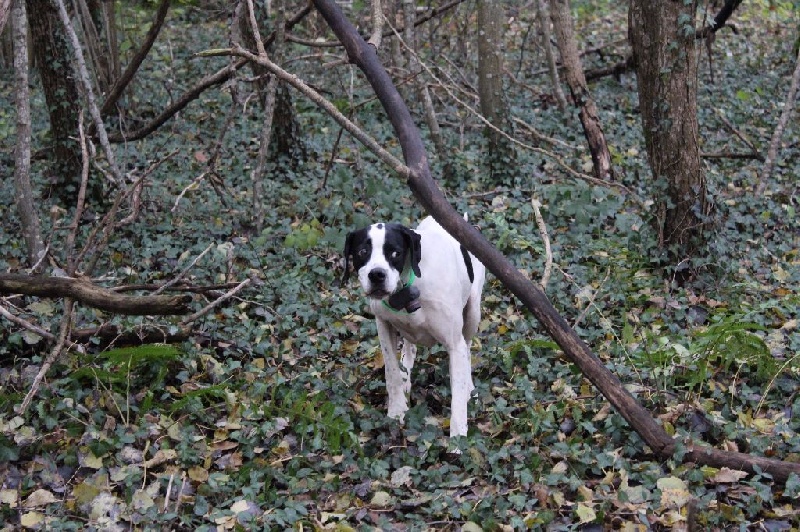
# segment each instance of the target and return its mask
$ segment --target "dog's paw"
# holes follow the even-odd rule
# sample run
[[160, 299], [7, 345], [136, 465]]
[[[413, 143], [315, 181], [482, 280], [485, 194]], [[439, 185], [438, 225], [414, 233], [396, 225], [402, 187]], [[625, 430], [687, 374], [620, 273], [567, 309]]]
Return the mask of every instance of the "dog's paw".
[[388, 405], [388, 411], [387, 416], [390, 418], [395, 420], [402, 424], [404, 423], [405, 414], [409, 408], [405, 405]]

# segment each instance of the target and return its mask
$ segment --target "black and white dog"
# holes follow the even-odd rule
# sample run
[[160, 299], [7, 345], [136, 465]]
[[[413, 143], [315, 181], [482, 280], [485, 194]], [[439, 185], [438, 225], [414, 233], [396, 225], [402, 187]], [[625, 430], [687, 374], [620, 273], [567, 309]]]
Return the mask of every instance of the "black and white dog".
[[[385, 374], [388, 397], [388, 415], [402, 421], [407, 410], [412, 368], [415, 360], [417, 344], [428, 347], [438, 343], [445, 347], [449, 355], [451, 398], [450, 437], [467, 435], [467, 403], [474, 388], [471, 373], [470, 343], [479, 326], [481, 294], [485, 279], [485, 267], [440, 226], [432, 217], [426, 217], [415, 230], [393, 223], [377, 223], [347, 235], [344, 252], [345, 266], [343, 285], [348, 280], [351, 260], [376, 319], [379, 340], [384, 358]], [[400, 358], [397, 352], [401, 337], [403, 341]]]

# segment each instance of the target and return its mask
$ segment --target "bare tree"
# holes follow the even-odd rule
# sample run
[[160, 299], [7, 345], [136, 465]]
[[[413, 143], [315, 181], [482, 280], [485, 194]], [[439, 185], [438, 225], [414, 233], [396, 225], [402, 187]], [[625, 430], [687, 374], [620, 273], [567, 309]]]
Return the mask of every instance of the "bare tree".
[[[306, 157], [306, 147], [301, 134], [300, 125], [295, 112], [291, 94], [283, 83], [270, 82], [271, 76], [259, 65], [251, 63], [262, 108], [267, 109], [272, 105], [270, 121], [270, 146], [266, 153], [269, 161], [280, 171], [284, 163], [288, 163], [289, 168], [295, 168]], [[256, 29], [260, 35], [270, 35], [270, 39], [262, 44], [271, 55], [279, 60], [282, 56], [283, 38], [285, 21], [288, 17], [283, 6], [277, 6], [274, 32], [270, 31], [266, 5], [254, 4], [255, 29], [248, 16], [239, 16], [238, 30], [243, 44], [251, 50], [257, 50], [257, 40]], [[247, 3], [241, 2], [240, 6]]]
[[66, 204], [73, 204], [80, 181], [81, 157], [76, 134], [81, 100], [76, 79], [71, 64], [70, 48], [53, 1], [48, 0], [25, 0], [29, 17], [33, 55], [39, 72], [49, 116], [51, 140], [53, 151], [52, 192]]
[[673, 259], [681, 261], [698, 253], [704, 245], [704, 232], [710, 207], [698, 143], [697, 98], [697, 65], [695, 17], [697, 6], [695, 2], [676, 2], [664, 0], [632, 0], [629, 13], [629, 35], [637, 68], [639, 103], [647, 154], [654, 182], [658, 188], [656, 206], [656, 222], [661, 245], [666, 248]]
[[613, 172], [610, 152], [603, 132], [598, 113], [597, 107], [588, 89], [581, 62], [573, 27], [569, 0], [551, 0], [551, 13], [555, 32], [565, 72], [565, 78], [570, 89], [574, 105], [579, 108], [579, 116], [590, 150], [593, 162], [595, 176], [599, 179], [607, 180], [613, 178]]
[[17, 116], [14, 179], [16, 195], [16, 204], [28, 253], [28, 258], [31, 268], [40, 262], [45, 248], [41, 235], [38, 214], [35, 207], [30, 179], [31, 135], [31, 124], [28, 79], [28, 49], [27, 42], [28, 26], [25, 2], [18, 1], [14, 3], [13, 16], [14, 57], [16, 96], [16, 108]]
[[545, 51], [549, 74], [557, 104], [560, 109], [566, 108], [567, 104], [565, 96], [561, 87], [560, 78], [551, 39], [551, 19], [546, 0], [537, 0], [537, 16], [539, 23], [542, 41], [542, 45]]
[[508, 102], [504, 94], [503, 83], [502, 4], [486, 0], [478, 0], [477, 5], [478, 82], [478, 88], [481, 112], [484, 116], [496, 128], [485, 128], [488, 144], [488, 159], [490, 176], [497, 181], [503, 181], [514, 175], [516, 153], [513, 146], [504, 133], [510, 133], [513, 129]]
[[11, 0], [0, 0], [0, 35], [2, 35], [6, 22], [7, 22], [11, 7]]

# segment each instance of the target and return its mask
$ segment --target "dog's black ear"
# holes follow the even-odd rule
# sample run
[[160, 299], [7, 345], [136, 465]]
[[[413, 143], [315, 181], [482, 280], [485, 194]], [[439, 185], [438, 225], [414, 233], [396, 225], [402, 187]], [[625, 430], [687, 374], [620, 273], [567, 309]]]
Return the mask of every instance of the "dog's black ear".
[[350, 232], [346, 238], [344, 250], [344, 271], [341, 283], [341, 286], [344, 286], [349, 279], [350, 273], [349, 262], [352, 252], [352, 244], [353, 240], [354, 232]]
[[409, 252], [409, 260], [412, 270], [417, 278], [421, 277], [421, 272], [419, 268], [419, 264], [421, 260], [421, 235], [413, 230], [404, 227], [404, 235], [407, 241]]

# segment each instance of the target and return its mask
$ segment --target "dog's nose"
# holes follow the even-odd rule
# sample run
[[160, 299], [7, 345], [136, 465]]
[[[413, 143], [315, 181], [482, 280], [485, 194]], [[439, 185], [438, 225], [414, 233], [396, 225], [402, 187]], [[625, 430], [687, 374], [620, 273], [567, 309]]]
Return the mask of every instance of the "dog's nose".
[[369, 280], [373, 283], [379, 284], [384, 282], [386, 278], [386, 271], [382, 269], [375, 269], [370, 271], [368, 275]]

